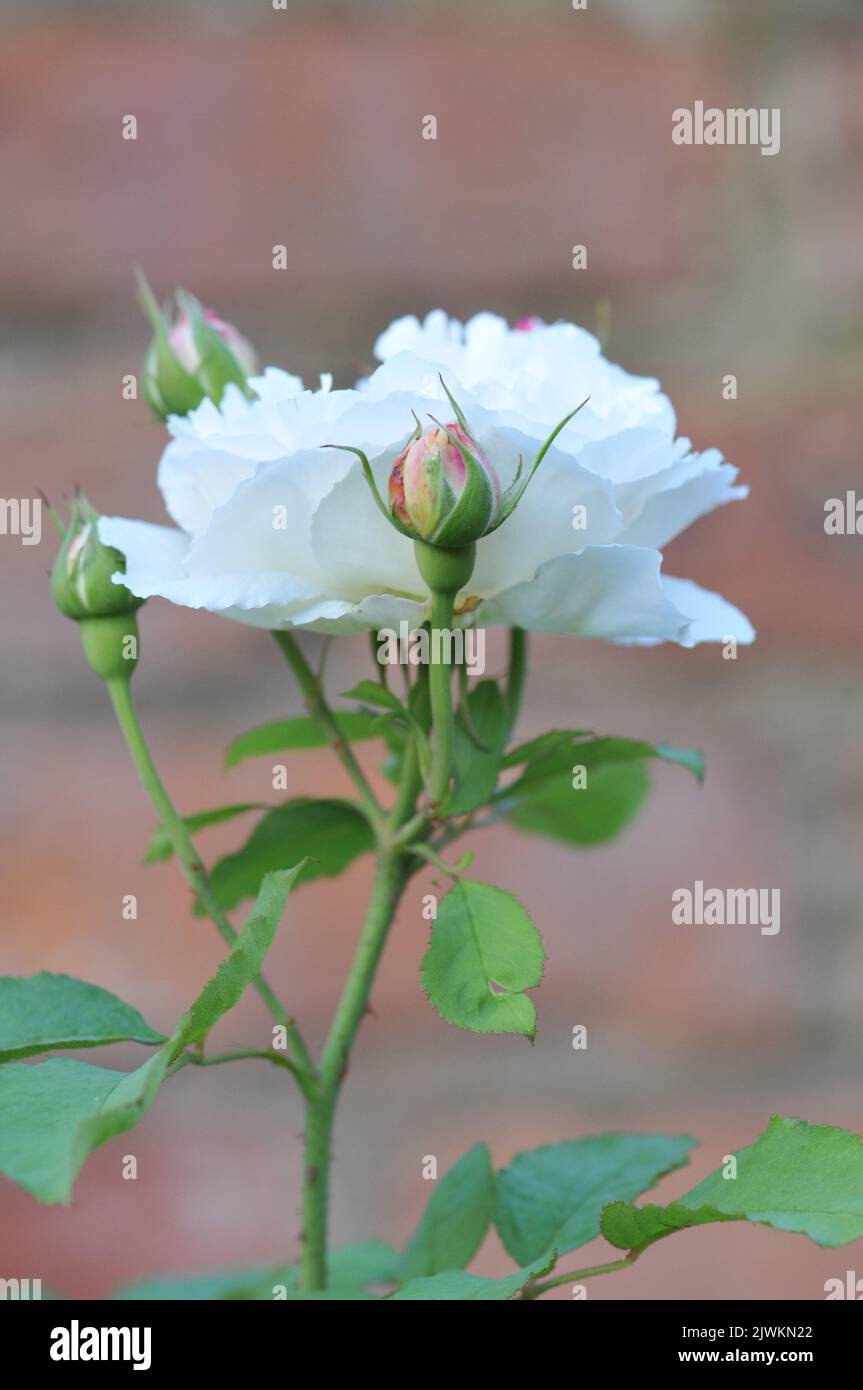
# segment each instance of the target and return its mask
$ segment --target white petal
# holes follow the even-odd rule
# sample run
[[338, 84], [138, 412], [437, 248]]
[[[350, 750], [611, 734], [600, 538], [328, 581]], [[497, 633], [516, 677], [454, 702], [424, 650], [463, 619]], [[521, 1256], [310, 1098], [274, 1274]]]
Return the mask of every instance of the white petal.
[[269, 404], [278, 404], [285, 400], [292, 399], [301, 394], [304, 388], [302, 379], [279, 368], [270, 366], [265, 368], [262, 375], [250, 378], [249, 383], [259, 398]]
[[406, 621], [409, 630], [420, 626], [428, 616], [427, 604], [387, 594], [371, 594], [356, 604], [340, 600], [331, 600], [309, 606], [294, 613], [290, 625], [332, 635], [351, 634], [366, 631], [378, 632], [388, 627], [398, 637], [401, 623]]
[[[512, 515], [498, 529], [478, 542], [476, 567], [469, 587], [470, 592], [489, 597], [520, 582], [531, 579], [542, 564], [554, 557], [615, 540], [620, 530], [621, 516], [614, 503], [611, 486], [579, 465], [579, 461], [551, 446]], [[477, 431], [477, 439], [505, 484], [514, 473], [519, 454], [523, 459], [525, 469], [529, 469], [537, 452], [537, 443], [513, 429], [483, 428]], [[583, 506], [584, 513], [574, 511]]]
[[167, 447], [160, 461], [157, 479], [169, 515], [185, 531], [194, 537], [205, 530], [214, 509], [228, 500], [240, 482], [254, 474], [257, 464], [236, 454], [228, 454], [201, 444], [197, 439], [178, 438]]
[[[327, 575], [329, 592], [357, 603], [367, 595], [390, 590], [400, 595], [424, 601], [428, 591], [417, 569], [412, 541], [400, 534], [382, 514], [374, 501], [358, 461], [353, 460], [343, 479], [336, 484], [316, 509], [311, 527], [311, 543], [320, 570]], [[372, 467], [379, 490], [385, 500], [388, 478], [396, 452], [395, 448], [373, 462]]]
[[99, 523], [99, 537], [122, 552], [126, 559], [126, 572], [114, 576], [115, 582], [123, 582], [137, 597], [161, 596], [179, 605], [219, 612], [234, 609], [241, 611], [270, 608], [279, 610], [265, 625], [277, 625], [292, 614], [298, 606], [305, 606], [319, 593], [314, 585], [290, 573], [266, 570], [189, 574], [190, 542], [181, 531], [117, 517], [101, 517]]
[[600, 438], [621, 429], [648, 425], [672, 438], [675, 427], [674, 410], [655, 379], [635, 376], [604, 358], [597, 337], [571, 323], [544, 325], [527, 332], [511, 329], [499, 317], [481, 313], [464, 325], [437, 310], [421, 324], [412, 316], [395, 322], [378, 340], [375, 353], [387, 364], [399, 354], [408, 354], [397, 366], [401, 385], [406, 386], [412, 353], [418, 375], [411, 384], [418, 386], [428, 374], [430, 363], [448, 369], [466, 388], [475, 388], [482, 403], [493, 408], [518, 410], [535, 420], [545, 434], [587, 395], [591, 401], [583, 413], [579, 428], [591, 438]]
[[533, 580], [504, 592], [478, 610], [478, 624], [508, 623], [541, 632], [604, 638], [615, 642], [632, 642], [648, 639], [682, 641], [689, 622], [665, 592], [660, 573], [662, 558], [658, 552], [626, 546], [611, 545], [588, 548], [575, 555], [560, 556], [544, 565]]
[[732, 501], [743, 499], [750, 493], [747, 485], [733, 486], [738, 471], [730, 464], [723, 464], [675, 487], [667, 488], [650, 498], [636, 521], [624, 530], [621, 537], [626, 543], [656, 548], [662, 548], [700, 517]]
[[253, 477], [241, 483], [227, 502], [214, 511], [206, 531], [192, 542], [186, 566], [190, 575], [215, 577], [221, 574], [280, 574], [304, 581], [310, 593], [318, 596], [339, 592], [333, 589], [327, 571], [320, 568], [312, 544], [312, 522], [316, 508], [355, 462], [347, 454], [325, 449], [303, 450], [287, 458], [262, 466]]
[[181, 531], [140, 521], [119, 517], [101, 516], [98, 523], [99, 537], [104, 543], [114, 547], [124, 555], [126, 560], [126, 574], [114, 576], [115, 582], [123, 582], [137, 597], [147, 597], [161, 592], [160, 585], [164, 582], [183, 580], [185, 576], [184, 562], [189, 546], [188, 537]]
[[689, 580], [663, 576], [663, 586], [669, 598], [690, 621], [680, 645], [688, 647], [705, 642], [725, 643], [732, 639], [743, 644], [748, 644], [755, 640], [755, 631], [751, 623], [741, 611], [714, 592], [706, 590]]

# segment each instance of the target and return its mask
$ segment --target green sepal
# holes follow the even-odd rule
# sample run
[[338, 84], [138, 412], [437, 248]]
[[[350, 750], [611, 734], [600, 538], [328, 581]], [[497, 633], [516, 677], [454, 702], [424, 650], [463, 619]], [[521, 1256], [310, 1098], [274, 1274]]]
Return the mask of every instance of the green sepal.
[[79, 629], [86, 658], [92, 670], [104, 681], [128, 679], [138, 663], [140, 643], [137, 617], [133, 612], [99, 617], [89, 617], [80, 621]]
[[523, 464], [520, 459], [515, 478], [504, 494], [495, 521], [489, 526], [487, 534], [493, 532], [511, 515], [548, 451], [558, 436], [566, 426], [591, 398], [587, 397], [577, 407], [562, 419], [544, 442], [526, 476], [522, 477]]
[[141, 270], [135, 269], [139, 302], [153, 329], [154, 338], [145, 356], [143, 372], [144, 393], [148, 403], [157, 415], [164, 419], [170, 414], [185, 415], [198, 406], [207, 393], [198, 380], [185, 369], [171, 347], [167, 320]]
[[[427, 538], [430, 543], [446, 548], [463, 548], [486, 534], [494, 517], [494, 491], [487, 471], [478, 459], [450, 429], [431, 417], [435, 423], [446, 432], [450, 444], [457, 449], [465, 464], [466, 472], [465, 486], [454, 507], [448, 510]], [[447, 499], [443, 487], [439, 487], [441, 506], [445, 506]], [[437, 464], [443, 478], [443, 464], [438, 455]]]
[[201, 358], [196, 375], [205, 392], [216, 405], [220, 404], [227, 384], [236, 384], [248, 399], [254, 399], [255, 394], [249, 385], [246, 373], [229, 347], [207, 321], [201, 303], [187, 291], [180, 289], [176, 291], [177, 304], [190, 321], [193, 342]]

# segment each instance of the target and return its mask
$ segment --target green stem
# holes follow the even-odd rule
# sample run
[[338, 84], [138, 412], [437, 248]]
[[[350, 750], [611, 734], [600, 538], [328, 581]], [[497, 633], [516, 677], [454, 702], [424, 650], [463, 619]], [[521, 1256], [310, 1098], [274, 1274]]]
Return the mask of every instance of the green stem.
[[274, 631], [273, 635], [298, 681], [308, 712], [320, 725], [331, 747], [338, 757], [354, 784], [364, 810], [373, 827], [378, 831], [383, 817], [382, 809], [349, 744], [342, 734], [334, 716], [325, 699], [319, 682], [295, 639], [286, 631]]
[[[344, 1077], [350, 1051], [366, 1011], [373, 980], [400, 897], [411, 873], [412, 856], [403, 849], [384, 845], [379, 849], [374, 885], [361, 935], [323, 1052], [319, 1070], [320, 1085], [316, 1095], [307, 1099], [303, 1164], [303, 1244], [301, 1262], [301, 1285], [305, 1292], [327, 1287], [327, 1238], [332, 1130], [339, 1091]], [[395, 804], [386, 825], [392, 834], [411, 813], [421, 786], [416, 740], [411, 737], [405, 752]]]
[[619, 1260], [609, 1263], [559, 1275], [539, 1283], [528, 1284], [521, 1294], [521, 1299], [526, 1300], [534, 1299], [553, 1289], [572, 1282], [580, 1282], [586, 1279], [614, 1272], [631, 1266], [639, 1256], [641, 1250], [634, 1250]]
[[273, 1050], [257, 1049], [244, 1049], [233, 1052], [206, 1056], [198, 1052], [182, 1051], [171, 1066], [170, 1073], [172, 1075], [188, 1066], [206, 1067], [223, 1065], [230, 1062], [249, 1059], [266, 1060], [291, 1072], [301, 1089], [304, 1090], [304, 1082], [295, 1063], [288, 1058]]
[[365, 920], [347, 980], [335, 1014], [319, 1067], [319, 1088], [316, 1095], [307, 1100], [303, 1165], [303, 1242], [301, 1262], [301, 1286], [307, 1292], [325, 1288], [327, 1276], [327, 1236], [332, 1130], [337, 1100], [351, 1048], [367, 1008], [372, 983], [403, 888], [407, 880], [406, 856], [399, 851], [386, 848], [379, 851], [374, 885]]
[[518, 718], [526, 678], [528, 635], [524, 629], [514, 627], [510, 629], [509, 646], [509, 667], [505, 697], [509, 729], [511, 733]]
[[[118, 722], [127, 744], [140, 779], [149, 795], [156, 812], [186, 879], [227, 944], [232, 947], [237, 938], [237, 934], [216, 898], [204, 865], [194, 846], [188, 831], [158, 775], [133, 704], [129, 678], [125, 676], [109, 680], [107, 685]], [[256, 990], [277, 1022], [285, 1028], [295, 1058], [297, 1075], [304, 1094], [311, 1094], [315, 1086], [315, 1069], [296, 1024], [289, 1016], [263, 975], [259, 974], [252, 980]]]
[[429, 685], [433, 736], [432, 764], [428, 782], [428, 794], [433, 812], [442, 803], [448, 790], [452, 771], [454, 734], [450, 664], [444, 660], [434, 660], [445, 655], [446, 645], [443, 640], [435, 642], [435, 632], [450, 631], [452, 626], [454, 597], [452, 593], [433, 591], [431, 597]]

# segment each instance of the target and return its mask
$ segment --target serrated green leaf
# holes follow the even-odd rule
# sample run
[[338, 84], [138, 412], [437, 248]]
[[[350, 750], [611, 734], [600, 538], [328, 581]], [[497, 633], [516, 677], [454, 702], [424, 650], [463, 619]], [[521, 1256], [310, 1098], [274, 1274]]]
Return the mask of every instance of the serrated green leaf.
[[123, 1041], [133, 1041], [148, 1045], [159, 1045], [165, 1041], [164, 1035], [153, 1031], [136, 1010], [105, 989], [65, 975], [45, 972], [32, 977], [0, 977], [0, 1063], [48, 1051], [87, 1048]]
[[338, 875], [358, 856], [374, 848], [374, 836], [367, 820], [351, 802], [335, 799], [296, 798], [271, 811], [260, 820], [248, 840], [239, 850], [220, 859], [213, 868], [210, 878], [213, 891], [223, 907], [229, 909], [244, 899], [255, 895], [264, 875], [280, 869], [304, 856], [309, 856], [302, 879], [309, 881], [317, 877]]
[[263, 878], [255, 907], [248, 916], [229, 953], [193, 1004], [186, 1017], [182, 1031], [182, 1045], [187, 1046], [203, 1039], [218, 1019], [236, 1004], [247, 986], [260, 970], [265, 956], [275, 936], [289, 893], [306, 866], [305, 859], [291, 869], [268, 874]]
[[638, 1245], [647, 1245], [682, 1228], [719, 1221], [743, 1220], [809, 1236], [816, 1244], [833, 1247], [863, 1237], [863, 1144], [859, 1136], [836, 1126], [814, 1125], [792, 1117], [773, 1116], [766, 1130], [748, 1147], [736, 1152], [736, 1177], [723, 1178], [724, 1164], [680, 1199], [667, 1207], [610, 1207], [603, 1215], [602, 1232], [611, 1243], [629, 1249], [634, 1236]]
[[186, 1046], [202, 1038], [220, 1015], [232, 1007], [258, 970], [281, 918], [288, 892], [302, 868], [301, 864], [288, 871], [268, 876], [261, 886], [259, 897], [231, 950], [170, 1037], [147, 1063], [132, 1073], [117, 1072], [66, 1058], [37, 1063], [11, 1062], [0, 1068], [0, 1171], [45, 1203], [69, 1201], [76, 1176], [91, 1150], [133, 1127], [147, 1110], [175, 1060]]
[[609, 1205], [603, 1210], [601, 1218], [601, 1234], [614, 1246], [628, 1250], [643, 1248], [657, 1240], [678, 1230], [705, 1224], [734, 1220], [733, 1216], [725, 1216], [715, 1208], [703, 1206], [693, 1212], [678, 1202], [663, 1206], [650, 1204], [640, 1207], [628, 1202], [621, 1201]]
[[696, 1141], [688, 1136], [615, 1133], [546, 1146], [519, 1154], [497, 1177], [494, 1224], [508, 1253], [521, 1265], [554, 1248], [560, 1256], [599, 1236], [601, 1209], [614, 1200], [629, 1200], [653, 1186], [663, 1175], [683, 1165]]
[[497, 887], [459, 878], [442, 902], [432, 927], [430, 944], [421, 966], [421, 982], [432, 1006], [446, 1021], [474, 1032], [514, 1032], [533, 1039], [535, 1032], [535, 1010], [532, 1002], [522, 992], [540, 985], [545, 958], [541, 937], [526, 910], [513, 895]]
[[549, 1273], [555, 1264], [554, 1256], [545, 1255], [540, 1259], [504, 1278], [494, 1279], [478, 1277], [460, 1269], [439, 1273], [430, 1277], [413, 1279], [389, 1297], [386, 1301], [505, 1301], [514, 1297], [529, 1281]]
[[594, 845], [613, 839], [634, 818], [646, 799], [649, 789], [649, 779], [643, 761], [598, 766], [590, 772], [586, 787], [573, 789], [569, 771], [544, 779], [538, 779], [506, 793], [505, 805], [510, 823], [521, 831], [553, 838], [571, 845]]
[[[315, 719], [306, 716], [271, 722], [243, 733], [230, 743], [225, 756], [226, 769], [233, 768], [248, 758], [264, 756], [272, 753], [325, 747], [328, 741], [325, 734]], [[374, 738], [382, 732], [376, 727], [377, 717], [365, 711], [336, 713], [334, 717], [342, 737], [351, 742]]]
[[482, 1142], [467, 1152], [435, 1185], [433, 1194], [403, 1257], [400, 1277], [405, 1280], [466, 1267], [480, 1248], [491, 1221], [494, 1190], [494, 1178], [488, 1146]]
[[[271, 809], [266, 803], [237, 803], [196, 813], [183, 818], [183, 822], [189, 832], [193, 833], [210, 826], [228, 821], [254, 810], [265, 811]], [[172, 857], [173, 849], [166, 831], [160, 826], [154, 831], [143, 858], [144, 865], [163, 861]]]
[[440, 811], [443, 816], [465, 814], [477, 808], [489, 799], [496, 787], [502, 753], [508, 730], [508, 714], [496, 681], [486, 680], [478, 683], [470, 693], [467, 703], [469, 717], [474, 733], [485, 747], [479, 747], [468, 729], [461, 713], [456, 717], [454, 739], [454, 786]]

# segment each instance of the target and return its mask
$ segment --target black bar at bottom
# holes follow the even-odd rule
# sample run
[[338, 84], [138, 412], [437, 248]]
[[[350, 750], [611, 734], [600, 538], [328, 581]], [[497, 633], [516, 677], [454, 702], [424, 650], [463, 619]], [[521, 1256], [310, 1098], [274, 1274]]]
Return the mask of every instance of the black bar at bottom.
[[[6, 1357], [13, 1356], [17, 1373], [36, 1371], [59, 1383], [82, 1374], [91, 1380], [105, 1370], [112, 1374], [162, 1375], [166, 1372], [193, 1370], [197, 1379], [211, 1371], [220, 1375], [275, 1363], [286, 1368], [321, 1355], [329, 1376], [337, 1347], [356, 1364], [381, 1369], [400, 1344], [378, 1339], [396, 1324], [369, 1322], [368, 1303], [337, 1309], [338, 1299], [329, 1299], [315, 1309], [277, 1301], [267, 1305], [232, 1302], [24, 1302], [7, 1304], [1, 1313]], [[859, 1311], [837, 1302], [678, 1302], [594, 1301], [571, 1301], [546, 1323], [540, 1311], [503, 1312], [504, 1322], [492, 1324], [497, 1335], [515, 1332], [528, 1357], [544, 1356], [548, 1338], [562, 1329], [575, 1362], [589, 1355], [595, 1372], [658, 1371], [679, 1367], [759, 1365], [769, 1369], [800, 1365], [823, 1372], [857, 1362], [863, 1325]], [[451, 1372], [455, 1350], [450, 1333], [457, 1332], [461, 1367], [469, 1348], [462, 1329], [439, 1321], [431, 1308], [426, 1320], [437, 1336], [423, 1340], [422, 1365], [425, 1377], [439, 1354], [441, 1375]], [[412, 1377], [410, 1355], [398, 1371], [392, 1364], [386, 1378]], [[476, 1345], [477, 1359], [495, 1355], [485, 1339]], [[319, 1341], [314, 1328], [326, 1329], [335, 1340]], [[363, 1332], [377, 1339], [365, 1342]]]

